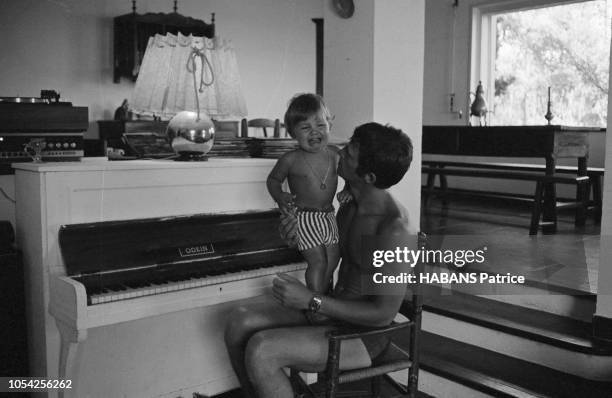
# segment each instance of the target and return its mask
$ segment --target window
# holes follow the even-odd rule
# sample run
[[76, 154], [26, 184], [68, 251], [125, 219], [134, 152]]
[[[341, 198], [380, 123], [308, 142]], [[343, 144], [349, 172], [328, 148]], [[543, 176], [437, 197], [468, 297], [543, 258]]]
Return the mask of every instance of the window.
[[522, 1], [518, 0], [513, 2], [473, 8], [471, 88], [475, 89], [478, 81], [482, 81], [490, 113], [487, 118], [490, 125], [539, 125], [547, 123], [544, 116], [547, 112], [548, 90], [550, 86], [552, 123], [579, 126], [606, 126], [607, 114], [610, 38], [610, 17], [612, 13], [612, 0], [596, 0], [576, 2], [554, 2], [543, 0]]

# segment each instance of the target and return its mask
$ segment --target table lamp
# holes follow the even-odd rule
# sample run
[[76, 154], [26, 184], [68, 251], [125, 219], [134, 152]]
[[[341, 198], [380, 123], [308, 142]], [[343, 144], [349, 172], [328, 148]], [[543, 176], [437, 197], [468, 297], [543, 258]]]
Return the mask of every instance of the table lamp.
[[245, 100], [242, 93], [235, 52], [229, 41], [222, 40], [218, 37], [211, 39], [201, 37], [187, 36], [179, 34], [156, 35], [150, 38], [142, 62], [130, 105], [132, 113], [169, 121], [166, 133], [174, 151], [179, 154], [178, 160], [205, 160], [214, 142], [215, 128], [213, 120], [241, 119], [247, 115]]

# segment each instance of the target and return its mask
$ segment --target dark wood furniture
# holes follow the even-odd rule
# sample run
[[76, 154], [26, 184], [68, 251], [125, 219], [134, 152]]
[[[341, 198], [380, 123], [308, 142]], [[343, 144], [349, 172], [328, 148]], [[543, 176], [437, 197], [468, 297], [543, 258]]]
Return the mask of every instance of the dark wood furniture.
[[[119, 121], [111, 120], [98, 120], [99, 136], [105, 151], [107, 147], [117, 148], [126, 150], [129, 156], [129, 151], [122, 139], [123, 133], [151, 132], [162, 136], [166, 136], [167, 121], [145, 120]], [[238, 121], [213, 121], [215, 125], [215, 145], [225, 139], [232, 139], [237, 137], [239, 125]]]
[[9, 132], [13, 133], [22, 132], [26, 133], [45, 132], [82, 132], [87, 130], [89, 126], [88, 113], [88, 107], [72, 106], [71, 103], [32, 104], [24, 103], [3, 103], [0, 107], [0, 132]]
[[0, 269], [0, 320], [2, 327], [0, 331], [0, 338], [3, 343], [0, 346], [0, 373], [4, 376], [20, 376], [28, 374], [28, 364], [27, 329], [25, 313], [24, 268], [22, 262], [21, 253], [14, 248], [14, 231], [9, 221], [0, 221]]
[[137, 156], [137, 154], [132, 152], [132, 151], [123, 139], [123, 133], [149, 132], [164, 136], [168, 121], [128, 121], [98, 120], [99, 135], [104, 152], [105, 154], [107, 148], [122, 149], [124, 150], [127, 156]]
[[[340, 384], [367, 379], [371, 380], [371, 391], [366, 393], [368, 397], [379, 398], [383, 379], [396, 389], [399, 393], [412, 398], [416, 397], [418, 387], [419, 359], [419, 354], [423, 297], [420, 283], [410, 284], [411, 295], [409, 300], [405, 300], [400, 309], [400, 313], [406, 316], [408, 320], [385, 327], [377, 328], [372, 328], [368, 330], [350, 328], [333, 331], [328, 334], [329, 344], [327, 367], [322, 375], [324, 390], [320, 391], [316, 386], [312, 387], [306, 384], [298, 373], [299, 369], [291, 369], [291, 379], [294, 385], [302, 389], [307, 396], [314, 397], [323, 396], [327, 398], [334, 398], [343, 394], [338, 392]], [[409, 347], [405, 349], [399, 346], [392, 340], [386, 351], [377, 358], [374, 358], [370, 367], [343, 371], [339, 369], [340, 352], [343, 341], [377, 335], [386, 335], [393, 339], [399, 333], [408, 333]], [[401, 385], [391, 378], [388, 373], [406, 369], [406, 386]], [[418, 236], [417, 248], [421, 250], [427, 250], [427, 234], [420, 232]], [[424, 268], [424, 263], [420, 261], [415, 265], [414, 271], [415, 275], [420, 275]], [[355, 398], [360, 394], [352, 391], [348, 396]]]
[[[551, 221], [541, 220], [544, 203], [544, 199], [543, 195], [545, 187], [558, 184], [568, 184], [575, 185], [581, 193], [588, 184], [589, 180], [589, 176], [545, 175], [547, 174], [536, 172], [520, 172], [504, 170], [492, 170], [480, 168], [449, 167], [443, 162], [437, 165], [433, 161], [431, 166], [423, 166], [422, 171], [428, 175], [428, 182], [425, 193], [425, 205], [426, 207], [433, 192], [433, 180], [437, 174], [440, 177], [443, 194], [447, 189], [445, 177], [450, 175], [455, 176], [490, 178], [506, 180], [513, 180], [532, 181], [536, 182], [536, 187], [534, 195], [529, 234], [536, 235], [540, 226], [544, 227], [552, 227], [556, 229], [556, 218]], [[581, 195], [580, 201], [570, 203], [574, 208], [587, 209], [587, 199], [586, 195]], [[576, 221], [577, 224], [584, 224], [584, 219], [579, 220], [577, 216]]]
[[32, 103], [22, 102], [9, 102], [5, 100], [0, 102], [0, 175], [6, 175], [15, 174], [11, 164], [21, 162], [32, 162], [32, 157], [24, 150], [24, 145], [34, 140], [44, 141], [44, 145], [42, 152], [43, 161], [78, 161], [83, 156], [84, 132], [88, 130], [89, 124], [87, 107], [72, 106], [70, 102], [36, 102]]
[[281, 124], [279, 119], [271, 119], [259, 118], [247, 120], [246, 118], [243, 118], [241, 122], [241, 137], [245, 138], [248, 137], [249, 129], [250, 127], [257, 128], [261, 128], [263, 131], [264, 137], [268, 137], [268, 128], [273, 129], [273, 133], [272, 137], [276, 138], [280, 138], [280, 132]]
[[165, 35], [167, 33], [188, 35], [201, 36], [211, 38], [215, 37], [215, 17], [213, 12], [210, 25], [200, 20], [178, 14], [175, 7], [175, 12], [167, 14], [157, 13], [137, 14], [133, 5], [133, 12], [114, 18], [114, 66], [113, 81], [118, 84], [122, 76], [128, 77], [135, 81], [150, 37], [159, 34]]
[[[543, 158], [545, 162], [544, 175], [549, 176], [555, 175], [557, 158], [573, 158], [577, 160], [576, 172], [578, 177], [587, 176], [587, 163], [589, 150], [588, 133], [603, 131], [599, 128], [577, 127], [554, 125], [544, 125], [542, 126], [499, 126], [483, 127], [461, 126], [423, 126], [423, 145], [422, 150], [424, 154], [432, 154], [474, 156], [508, 157], [512, 158], [523, 157]], [[554, 180], [549, 180], [544, 184], [543, 203], [543, 220], [547, 225], [546, 232], [556, 232], [556, 192]], [[581, 203], [586, 193], [586, 187], [583, 183], [578, 185], [576, 202]], [[585, 208], [577, 206], [577, 224], [583, 223]]]
[[[442, 161], [430, 161], [424, 160], [422, 164], [425, 173], [428, 177], [425, 194], [425, 207], [428, 204], [429, 194], [435, 190], [434, 181], [435, 173], [429, 173], [430, 167], [435, 167], [465, 169], [473, 169], [515, 172], [528, 172], [542, 174], [545, 170], [546, 165], [535, 164], [513, 163], [489, 162], [464, 162]], [[599, 223], [602, 215], [602, 186], [605, 169], [602, 167], [587, 167], [588, 185], [586, 198], [588, 209], [592, 210], [594, 220]], [[577, 175], [577, 167], [573, 166], [556, 166], [555, 173], [560, 174], [570, 174]], [[440, 189], [447, 192], [447, 187], [445, 183]], [[510, 196], [522, 197], [523, 195], [514, 194]], [[509, 196], [505, 194], [493, 195], [498, 196]]]

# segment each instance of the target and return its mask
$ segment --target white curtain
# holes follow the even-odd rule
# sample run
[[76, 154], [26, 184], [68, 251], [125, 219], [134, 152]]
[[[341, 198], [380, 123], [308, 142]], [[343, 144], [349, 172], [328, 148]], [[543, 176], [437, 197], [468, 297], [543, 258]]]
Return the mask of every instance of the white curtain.
[[150, 38], [145, 53], [130, 104], [132, 112], [143, 115], [156, 116], [167, 119], [184, 110], [197, 111], [199, 106], [199, 111], [217, 120], [242, 118], [247, 115], [246, 105], [241, 88], [236, 55], [230, 42], [217, 37], [213, 39], [179, 35], [168, 34], [164, 36], [158, 35]]

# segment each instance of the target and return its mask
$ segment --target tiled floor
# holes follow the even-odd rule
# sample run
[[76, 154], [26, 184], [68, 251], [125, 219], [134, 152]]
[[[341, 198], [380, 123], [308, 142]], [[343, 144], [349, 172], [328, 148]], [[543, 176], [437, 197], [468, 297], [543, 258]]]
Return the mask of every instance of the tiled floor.
[[[369, 387], [369, 381], [363, 381], [361, 382], [355, 382], [343, 385], [340, 390], [340, 394], [338, 394], [338, 398], [353, 398], [356, 396], [350, 392], [355, 391], [367, 392]], [[399, 398], [403, 397], [390, 387], [383, 382], [381, 390], [381, 398]], [[244, 398], [244, 396], [240, 390], [233, 390], [214, 397], [215, 398]], [[434, 398], [429, 395], [419, 392], [416, 398]]]
[[439, 200], [434, 199], [427, 210], [421, 210], [421, 230], [429, 234], [431, 242], [438, 243], [452, 241], [451, 236], [463, 245], [469, 247], [487, 247], [487, 261], [484, 268], [501, 273], [509, 272], [525, 275], [527, 278], [588, 293], [596, 293], [600, 240], [600, 228], [590, 217], [584, 227], [574, 227], [574, 214], [569, 210], [560, 213], [558, 219], [558, 229], [557, 234], [529, 236], [530, 206], [526, 204], [500, 200], [465, 198], [453, 198], [445, 208]]

